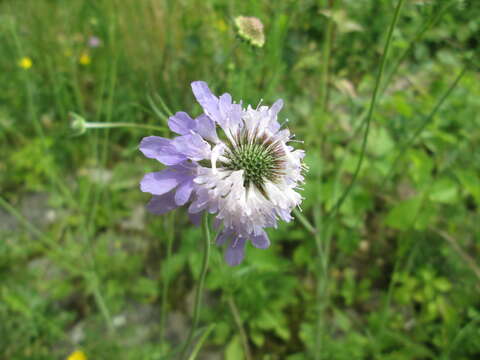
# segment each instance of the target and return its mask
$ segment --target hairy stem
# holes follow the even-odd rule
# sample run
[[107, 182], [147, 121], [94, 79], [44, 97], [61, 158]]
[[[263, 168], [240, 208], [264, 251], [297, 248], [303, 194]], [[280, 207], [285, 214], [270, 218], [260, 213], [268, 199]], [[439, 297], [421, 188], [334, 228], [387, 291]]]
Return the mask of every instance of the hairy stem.
[[378, 93], [390, 47], [393, 31], [397, 23], [401, 9], [405, 0], [399, 0], [397, 4], [393, 18], [389, 28], [384, 48], [383, 54], [381, 58], [380, 67], [376, 79], [375, 85], [370, 103], [366, 121], [366, 126], [362, 142], [360, 156], [351, 180], [347, 188], [333, 208], [330, 215], [331, 218], [337, 213], [349, 194], [356, 182], [364, 160], [370, 129], [371, 121], [376, 103]]
[[468, 63], [457, 76], [453, 82], [444, 94], [437, 103], [433, 109], [430, 113], [416, 130], [404, 143], [401, 147], [387, 174], [384, 178], [381, 184], [380, 191], [385, 185], [392, 175], [401, 158], [405, 155], [408, 148], [413, 145], [413, 144], [418, 137], [429, 124], [430, 124], [445, 101], [450, 95], [466, 72], [468, 68]]

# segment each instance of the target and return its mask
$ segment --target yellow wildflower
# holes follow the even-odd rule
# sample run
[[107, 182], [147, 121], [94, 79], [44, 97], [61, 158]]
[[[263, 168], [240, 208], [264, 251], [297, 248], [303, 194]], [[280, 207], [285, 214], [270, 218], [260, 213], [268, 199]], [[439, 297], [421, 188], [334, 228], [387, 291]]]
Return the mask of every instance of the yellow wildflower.
[[71, 353], [67, 359], [68, 360], [87, 360], [87, 357], [84, 352], [80, 350], [77, 350], [72, 353]]
[[27, 70], [31, 68], [33, 64], [32, 60], [28, 57], [24, 57], [20, 59], [18, 65], [22, 68]]
[[91, 59], [88, 53], [82, 53], [79, 59], [79, 63], [82, 65], [87, 66], [91, 63]]
[[228, 26], [227, 25], [223, 19], [220, 19], [215, 22], [215, 27], [216, 27], [218, 31], [222, 32], [226, 32], [228, 30]]

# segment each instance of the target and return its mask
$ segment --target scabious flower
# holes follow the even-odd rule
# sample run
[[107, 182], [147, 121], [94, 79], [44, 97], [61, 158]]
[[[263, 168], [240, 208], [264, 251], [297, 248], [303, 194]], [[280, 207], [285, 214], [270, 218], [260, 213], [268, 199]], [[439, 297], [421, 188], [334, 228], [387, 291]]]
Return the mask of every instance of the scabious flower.
[[252, 45], [260, 48], [264, 46], [265, 40], [264, 28], [262, 23], [259, 19], [255, 17], [237, 16], [234, 20], [239, 36]]
[[283, 129], [276, 118], [283, 105], [283, 100], [277, 100], [271, 107], [263, 106], [243, 108], [241, 103], [232, 102], [232, 97], [227, 92], [219, 97], [213, 95], [205, 81], [192, 82], [193, 93], [205, 112], [193, 120], [186, 112], [178, 112], [168, 120], [168, 124], [171, 130], [179, 135], [171, 139], [154, 136], [145, 137], [141, 142], [140, 149], [146, 157], [155, 159], [168, 167], [161, 171], [146, 174], [140, 184], [141, 191], [154, 194], [146, 209], [153, 213], [162, 214], [186, 204], [192, 221], [197, 224], [203, 212], [216, 214], [215, 226], [221, 229], [217, 238], [217, 245], [226, 244], [225, 259], [229, 265], [237, 265], [243, 260], [245, 244], [249, 240], [256, 248], [265, 249], [271, 244], [264, 228], [277, 227], [277, 220], [291, 221], [291, 210], [299, 205], [302, 198], [296, 190], [304, 179], [302, 173], [305, 167], [302, 162], [304, 151], [295, 149], [287, 143], [293, 138], [288, 129]]
[[102, 44], [102, 42], [100, 38], [96, 36], [91, 36], [88, 40], [88, 46], [92, 48], [96, 48], [101, 46]]

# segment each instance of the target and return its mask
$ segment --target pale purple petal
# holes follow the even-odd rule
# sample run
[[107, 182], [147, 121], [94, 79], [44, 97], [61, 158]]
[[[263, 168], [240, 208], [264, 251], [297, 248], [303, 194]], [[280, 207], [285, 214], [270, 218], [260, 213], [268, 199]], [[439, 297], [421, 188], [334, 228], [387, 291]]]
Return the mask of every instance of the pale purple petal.
[[192, 176], [196, 173], [195, 170], [197, 169], [198, 165], [195, 163], [187, 160], [187, 161], [182, 162], [175, 165], [170, 166], [170, 168], [189, 176], [194, 177]]
[[174, 132], [180, 135], [184, 135], [189, 134], [191, 130], [194, 130], [196, 125], [194, 121], [187, 113], [183, 112], [178, 112], [169, 118], [168, 123], [169, 128]]
[[154, 195], [160, 195], [164, 194], [168, 192], [177, 186], [180, 182], [184, 180], [184, 175], [172, 170], [168, 169], [159, 172], [155, 172], [146, 174], [140, 183], [140, 187], [141, 191], [150, 193]]
[[217, 230], [218, 230], [220, 226], [222, 223], [222, 219], [220, 219], [216, 217], [217, 218], [214, 218], [213, 224], [213, 228]]
[[270, 246], [270, 242], [268, 236], [265, 231], [263, 231], [258, 235], [254, 235], [251, 237], [251, 241], [254, 247], [261, 249], [266, 249]]
[[233, 129], [238, 127], [241, 123], [242, 109], [239, 104], [233, 104], [230, 94], [226, 93], [220, 97], [219, 102], [219, 108], [221, 117], [217, 121], [223, 129]]
[[276, 209], [276, 211], [279, 217], [286, 222], [290, 222], [293, 218], [291, 215], [289, 210], [287, 209]]
[[178, 207], [175, 203], [174, 196], [174, 192], [170, 192], [160, 196], [153, 196], [149, 203], [147, 205], [147, 210], [157, 215], [161, 215], [174, 209]]
[[188, 202], [192, 193], [193, 189], [193, 181], [191, 180], [187, 180], [178, 186], [175, 196], [175, 201], [177, 205], [181, 206]]
[[157, 156], [161, 149], [170, 144], [171, 141], [172, 140], [156, 136], [150, 136], [142, 139], [139, 148], [142, 153], [148, 158], [156, 159]]
[[230, 111], [230, 108], [232, 104], [232, 98], [230, 94], [226, 93], [225, 93], [219, 97], [219, 109], [222, 116], [223, 117], [227, 116]]
[[238, 237], [232, 241], [226, 249], [225, 254], [224, 256], [227, 263], [231, 266], [235, 266], [239, 264], [243, 261], [245, 250], [245, 238], [241, 237]]
[[188, 212], [191, 214], [195, 214], [200, 212], [206, 209], [208, 205], [208, 200], [201, 200], [197, 199], [191, 203], [188, 209]]
[[270, 108], [271, 114], [275, 118], [283, 107], [283, 103], [284, 104], [282, 99], [278, 99]]
[[224, 244], [232, 235], [232, 231], [229, 229], [223, 229], [218, 235], [216, 239], [216, 245], [220, 246]]
[[189, 134], [187, 135], [183, 135], [175, 138], [173, 141], [177, 150], [183, 154], [188, 158], [192, 160], [197, 161], [208, 158], [210, 154], [211, 149], [209, 144], [204, 140], [203, 140], [201, 136], [197, 134]]
[[196, 226], [200, 226], [202, 217], [203, 216], [203, 212], [198, 212], [200, 213], [188, 213], [189, 218], [192, 223]]
[[182, 161], [186, 160], [186, 156], [178, 152], [178, 151], [173, 144], [172, 140], [156, 136], [150, 136], [142, 139], [140, 146], [140, 150], [146, 157], [155, 159], [161, 162], [166, 165], [173, 165], [177, 164]]
[[189, 214], [190, 213], [197, 213], [204, 210], [209, 206], [209, 202], [211, 201], [208, 191], [200, 192], [197, 191], [195, 200], [191, 203], [188, 209]]
[[282, 109], [283, 105], [283, 99], [279, 99], [271, 106], [270, 110], [271, 118], [272, 119], [268, 127], [274, 133], [278, 131], [281, 127], [277, 119], [278, 112]]
[[196, 132], [205, 139], [214, 143], [220, 142], [219, 141], [219, 139], [217, 135], [215, 122], [205, 114], [201, 115], [195, 119], [196, 125]]
[[196, 81], [191, 83], [192, 90], [197, 101], [201, 105], [205, 112], [212, 120], [217, 121], [220, 119], [220, 115], [218, 107], [218, 99], [211, 91], [208, 86], [206, 82], [202, 81]]

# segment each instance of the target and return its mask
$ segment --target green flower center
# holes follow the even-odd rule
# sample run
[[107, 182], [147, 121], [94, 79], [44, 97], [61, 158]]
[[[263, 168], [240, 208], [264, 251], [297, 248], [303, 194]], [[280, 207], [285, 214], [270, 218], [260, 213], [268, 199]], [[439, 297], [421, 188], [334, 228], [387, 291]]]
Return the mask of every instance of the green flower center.
[[274, 182], [282, 173], [284, 160], [284, 152], [280, 144], [264, 137], [248, 136], [245, 134], [241, 134], [235, 139], [234, 143], [230, 143], [229, 149], [225, 156], [230, 160], [224, 167], [231, 170], [244, 170], [244, 186], [248, 188], [252, 184], [262, 191], [266, 180]]

